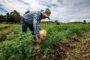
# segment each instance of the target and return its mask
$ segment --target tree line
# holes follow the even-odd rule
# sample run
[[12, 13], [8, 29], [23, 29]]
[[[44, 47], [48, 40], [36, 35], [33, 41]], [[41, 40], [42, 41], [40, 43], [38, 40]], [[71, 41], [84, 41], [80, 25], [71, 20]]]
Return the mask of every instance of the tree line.
[[[0, 23], [4, 22], [7, 23], [21, 23], [21, 21], [22, 17], [18, 11], [14, 10], [12, 12], [8, 13], [5, 14], [7, 15], [1, 15], [0, 13]], [[60, 24], [58, 20], [55, 21], [55, 22], [58, 26]], [[30, 10], [28, 10], [24, 13], [26, 14], [30, 12]], [[83, 20], [83, 23], [86, 24], [87, 23], [86, 20]], [[41, 11], [42, 11], [42, 10], [41, 9]], [[74, 21], [74, 23], [75, 23], [75, 22]]]
[[18, 11], [15, 10], [9, 13], [6, 13], [6, 15], [1, 15], [0, 13], [0, 23], [4, 22], [7, 23], [20, 23], [22, 18], [22, 17]]

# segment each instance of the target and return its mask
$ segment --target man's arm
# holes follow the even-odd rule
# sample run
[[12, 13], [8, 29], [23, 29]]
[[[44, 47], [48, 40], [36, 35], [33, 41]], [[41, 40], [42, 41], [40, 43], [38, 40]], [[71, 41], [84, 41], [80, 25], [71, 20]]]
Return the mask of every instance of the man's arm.
[[35, 34], [38, 41], [38, 44], [42, 43], [41, 42], [41, 40], [39, 30], [39, 16], [36, 14], [35, 14], [33, 22], [34, 31], [34, 35]]

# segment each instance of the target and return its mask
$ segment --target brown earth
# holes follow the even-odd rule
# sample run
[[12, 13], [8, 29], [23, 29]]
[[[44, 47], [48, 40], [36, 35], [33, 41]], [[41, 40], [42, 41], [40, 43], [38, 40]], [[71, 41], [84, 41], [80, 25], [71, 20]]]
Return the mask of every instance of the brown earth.
[[[90, 42], [88, 42], [84, 44], [82, 42], [78, 42], [74, 40], [71, 38], [70, 37], [69, 42], [68, 44], [62, 44], [61, 43], [60, 48], [69, 53], [70, 57], [70, 60], [86, 60], [90, 60], [90, 56], [89, 59], [86, 58], [88, 57], [84, 57], [84, 55], [90, 53], [90, 51], [86, 51], [90, 49]], [[77, 43], [81, 45], [81, 47], [79, 55], [77, 58], [74, 56], [72, 55], [75, 54], [75, 48], [70, 47], [70, 43], [71, 45], [73, 43]], [[84, 47], [84, 48], [83, 49], [83, 47]]]
[[8, 27], [0, 28], [0, 31], [5, 30], [3, 31], [11, 29], [13, 26], [6, 26]]

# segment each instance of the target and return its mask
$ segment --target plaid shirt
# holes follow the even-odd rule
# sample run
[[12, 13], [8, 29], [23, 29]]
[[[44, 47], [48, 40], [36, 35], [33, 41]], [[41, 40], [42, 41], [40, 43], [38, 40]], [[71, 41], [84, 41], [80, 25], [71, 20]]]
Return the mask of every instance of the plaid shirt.
[[29, 24], [33, 25], [34, 31], [35, 36], [36, 35], [40, 35], [39, 30], [39, 25], [41, 18], [41, 11], [33, 11], [35, 12], [31, 11], [33, 12], [28, 13], [23, 16], [24, 17], [24, 21]]

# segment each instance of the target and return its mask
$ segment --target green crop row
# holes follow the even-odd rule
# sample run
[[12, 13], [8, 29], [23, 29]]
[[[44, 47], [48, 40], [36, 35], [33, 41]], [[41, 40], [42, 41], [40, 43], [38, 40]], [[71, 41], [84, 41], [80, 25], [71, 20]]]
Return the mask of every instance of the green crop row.
[[0, 24], [0, 28], [10, 27], [9, 26], [11, 25], [9, 24]]

